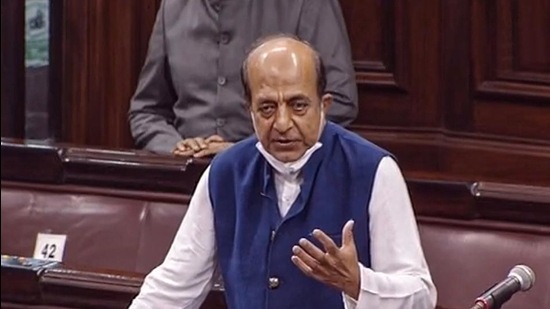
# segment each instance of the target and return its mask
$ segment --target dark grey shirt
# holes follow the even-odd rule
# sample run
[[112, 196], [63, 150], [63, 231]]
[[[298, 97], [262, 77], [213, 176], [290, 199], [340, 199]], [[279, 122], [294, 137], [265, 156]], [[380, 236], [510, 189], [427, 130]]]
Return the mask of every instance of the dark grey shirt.
[[245, 101], [240, 76], [240, 69], [247, 50], [256, 39], [269, 34], [286, 33], [293, 34], [308, 41], [319, 51], [324, 62], [327, 74], [327, 89], [334, 97], [334, 102], [327, 116], [329, 120], [345, 125], [349, 124], [357, 115], [357, 92], [348, 36], [338, 0], [163, 0], [150, 38], [148, 54], [140, 76], [139, 84], [132, 99], [129, 114], [130, 127], [137, 147], [160, 153], [170, 153], [181, 138], [206, 137], [217, 134], [226, 140], [234, 142], [248, 137], [253, 131], [249, 113], [245, 107]]

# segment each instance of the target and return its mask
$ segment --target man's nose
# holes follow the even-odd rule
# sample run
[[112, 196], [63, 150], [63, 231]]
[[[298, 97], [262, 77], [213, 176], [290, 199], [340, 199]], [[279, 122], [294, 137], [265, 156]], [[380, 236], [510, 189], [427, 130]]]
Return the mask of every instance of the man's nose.
[[277, 109], [275, 121], [274, 126], [275, 130], [279, 132], [280, 133], [284, 133], [291, 129], [293, 125], [291, 117], [290, 110], [284, 105]]

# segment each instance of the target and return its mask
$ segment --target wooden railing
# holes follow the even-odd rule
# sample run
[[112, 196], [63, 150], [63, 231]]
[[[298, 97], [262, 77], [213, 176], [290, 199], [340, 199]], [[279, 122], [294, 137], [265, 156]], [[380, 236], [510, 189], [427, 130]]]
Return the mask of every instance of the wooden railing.
[[[209, 159], [189, 159], [165, 155], [156, 155], [141, 151], [75, 147], [71, 145], [39, 143], [12, 139], [2, 139], [1, 147], [2, 157], [1, 173], [2, 181], [14, 181], [30, 183], [69, 184], [84, 185], [97, 188], [114, 188], [140, 191], [174, 193], [191, 195], [200, 176], [209, 163]], [[474, 179], [449, 179], [447, 175], [440, 175], [432, 173], [405, 173], [415, 211], [419, 215], [471, 219], [477, 218], [546, 224], [550, 224], [550, 187], [542, 187], [481, 181]]]
[[[3, 256], [1, 268], [1, 281], [2, 308], [29, 306], [53, 306], [67, 308], [97, 308], [108, 309], [127, 308], [139, 290], [144, 278], [143, 274], [118, 272], [111, 270], [104, 270], [75, 268], [68, 267], [58, 262], [50, 262], [28, 258]], [[216, 285], [207, 298], [202, 307], [204, 309], [226, 309], [222, 286]]]

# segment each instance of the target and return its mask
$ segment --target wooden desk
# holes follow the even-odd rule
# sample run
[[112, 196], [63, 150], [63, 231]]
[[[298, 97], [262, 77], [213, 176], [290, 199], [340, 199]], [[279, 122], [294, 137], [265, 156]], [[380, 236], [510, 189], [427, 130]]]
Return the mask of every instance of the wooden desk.
[[[143, 275], [135, 273], [128, 273], [100, 270], [71, 268], [57, 262], [49, 262], [33, 259], [3, 256], [1, 267], [1, 308], [42, 308], [46, 306], [50, 308], [101, 308], [108, 309], [127, 308], [137, 293], [143, 281]], [[215, 286], [214, 290], [209, 295], [201, 308], [205, 309], [226, 309], [223, 288]]]

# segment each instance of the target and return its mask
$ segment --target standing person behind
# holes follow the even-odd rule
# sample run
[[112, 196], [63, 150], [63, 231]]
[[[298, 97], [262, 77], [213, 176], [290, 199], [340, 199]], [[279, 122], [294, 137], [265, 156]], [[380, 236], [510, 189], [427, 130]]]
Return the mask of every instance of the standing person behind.
[[229, 308], [305, 308], [434, 309], [436, 301], [436, 292], [423, 254], [413, 211], [405, 182], [396, 163], [389, 153], [324, 118], [332, 102], [332, 96], [326, 92], [322, 60], [308, 44], [289, 37], [276, 37], [263, 40], [252, 50], [243, 66], [243, 81], [256, 134], [216, 156], [199, 181], [185, 216], [165, 260], [146, 277], [142, 288], [130, 308], [199, 308], [212, 286], [215, 268], [218, 264], [225, 284], [226, 299]]
[[328, 114], [329, 119], [343, 125], [351, 123], [357, 115], [357, 92], [348, 36], [338, 0], [243, 0], [235, 1], [213, 0], [162, 0], [150, 40], [148, 54], [129, 111], [130, 128], [137, 147], [160, 153], [202, 156], [215, 154], [228, 146], [253, 134], [249, 115], [243, 107], [245, 103], [240, 77], [240, 68], [245, 56], [245, 50], [258, 38], [265, 35], [279, 33], [293, 34], [312, 43], [324, 59], [327, 69], [327, 91], [333, 95], [334, 103]]

